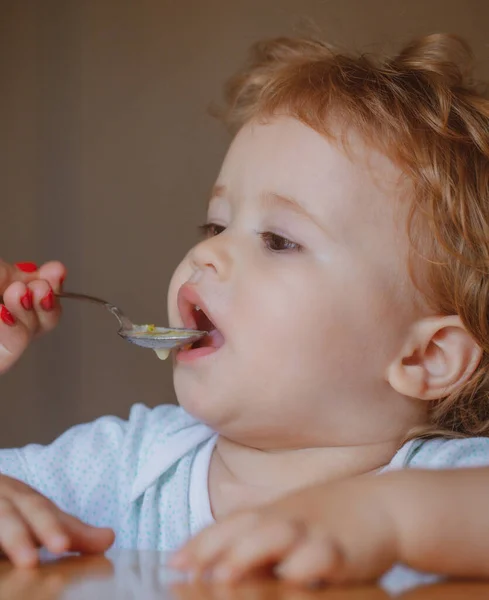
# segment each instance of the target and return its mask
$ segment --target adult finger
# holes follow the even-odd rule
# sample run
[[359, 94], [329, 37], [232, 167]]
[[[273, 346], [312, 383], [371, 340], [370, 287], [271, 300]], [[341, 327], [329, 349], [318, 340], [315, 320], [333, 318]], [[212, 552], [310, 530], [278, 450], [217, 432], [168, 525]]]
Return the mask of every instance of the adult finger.
[[46, 332], [52, 330], [58, 322], [61, 311], [61, 307], [59, 302], [56, 298], [53, 290], [47, 281], [43, 280], [37, 280], [30, 283], [29, 286], [33, 293], [33, 305], [39, 320], [40, 328], [43, 332]]
[[0, 304], [0, 374], [8, 370], [18, 359], [22, 354], [28, 345], [30, 340], [30, 335], [28, 330], [22, 322], [17, 320], [13, 314], [8, 309], [5, 305]]
[[3, 302], [16, 321], [20, 322], [27, 328], [30, 338], [34, 337], [39, 327], [39, 321], [33, 305], [34, 300], [32, 289], [27, 285], [21, 282], [15, 282], [7, 288], [3, 295]]
[[38, 275], [37, 271], [38, 269], [36, 263], [24, 262], [20, 262], [12, 265], [0, 259], [0, 296], [13, 281], [21, 281], [26, 283], [35, 279]]
[[61, 262], [57, 261], [51, 261], [42, 265], [39, 269], [38, 275], [39, 279], [47, 280], [55, 293], [59, 292], [67, 275], [67, 271], [65, 266]]

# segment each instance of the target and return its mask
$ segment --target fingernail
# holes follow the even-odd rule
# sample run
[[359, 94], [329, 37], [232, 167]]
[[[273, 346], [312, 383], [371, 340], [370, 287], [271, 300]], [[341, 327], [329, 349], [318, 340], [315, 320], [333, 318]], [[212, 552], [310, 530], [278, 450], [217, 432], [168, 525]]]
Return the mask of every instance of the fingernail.
[[54, 306], [54, 294], [52, 289], [41, 299], [40, 304], [44, 311], [49, 311], [53, 310]]
[[7, 308], [3, 305], [1, 305], [0, 312], [0, 319], [6, 324], [10, 326], [14, 325], [16, 321], [14, 317]]
[[35, 263], [31, 262], [19, 262], [14, 265], [20, 270], [27, 273], [31, 273], [37, 271], [38, 267]]
[[27, 289], [26, 293], [21, 297], [20, 302], [24, 309], [28, 311], [32, 309], [33, 305], [33, 295], [31, 290]]

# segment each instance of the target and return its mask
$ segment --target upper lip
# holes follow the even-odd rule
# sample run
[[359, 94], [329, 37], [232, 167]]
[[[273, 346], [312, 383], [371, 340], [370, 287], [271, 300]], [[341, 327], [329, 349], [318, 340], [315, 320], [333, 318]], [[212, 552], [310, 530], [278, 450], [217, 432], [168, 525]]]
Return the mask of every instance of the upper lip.
[[177, 297], [177, 304], [179, 312], [185, 328], [196, 330], [197, 326], [194, 314], [195, 307], [198, 306], [207, 316], [217, 329], [216, 323], [212, 315], [207, 308], [205, 303], [194, 287], [187, 283], [185, 284], [179, 289]]

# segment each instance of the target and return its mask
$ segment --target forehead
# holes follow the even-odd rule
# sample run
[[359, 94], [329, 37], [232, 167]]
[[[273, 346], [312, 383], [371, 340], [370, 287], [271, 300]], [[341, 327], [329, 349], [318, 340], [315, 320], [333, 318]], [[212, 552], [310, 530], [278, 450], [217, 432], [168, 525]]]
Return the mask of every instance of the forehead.
[[337, 138], [329, 139], [293, 118], [284, 116], [274, 118], [265, 123], [251, 121], [241, 129], [233, 141], [223, 164], [218, 183], [225, 186], [240, 202], [251, 201], [264, 190], [294, 198], [313, 215], [334, 225], [338, 232], [349, 238], [352, 223], [362, 221], [365, 233], [370, 225], [378, 230], [384, 222], [391, 229], [397, 224], [404, 223], [405, 210], [399, 210], [400, 204], [399, 199], [406, 195], [406, 183], [399, 168], [384, 155], [365, 143], [352, 129], [346, 131], [346, 149]]

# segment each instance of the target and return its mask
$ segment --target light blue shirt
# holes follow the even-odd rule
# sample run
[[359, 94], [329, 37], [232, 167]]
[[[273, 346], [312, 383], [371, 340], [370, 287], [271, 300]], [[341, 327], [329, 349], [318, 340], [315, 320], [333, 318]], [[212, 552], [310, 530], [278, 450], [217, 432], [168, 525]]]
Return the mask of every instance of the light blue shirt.
[[0, 473], [22, 480], [51, 500], [63, 510], [93, 525], [111, 527], [116, 533], [115, 548], [128, 548], [173, 550], [212, 520], [207, 489], [207, 472], [213, 447], [217, 437], [213, 431], [190, 416], [180, 407], [165, 405], [150, 409], [140, 403], [132, 407], [128, 421], [107, 415], [91, 423], [74, 426], [48, 446], [32, 444], [20, 449], [0, 450]]
[[[93, 525], [112, 527], [116, 534], [115, 547], [173, 551], [204, 527], [213, 522], [207, 486], [208, 469], [217, 434], [176, 406], [164, 405], [151, 409], [141, 404], [133, 405], [128, 421], [114, 417], [103, 417], [91, 423], [75, 426], [47, 446], [32, 444], [20, 449], [0, 450], [0, 472], [23, 481], [50, 499], [63, 510]], [[489, 466], [489, 438], [468, 438], [454, 440], [436, 439], [427, 441], [415, 440], [404, 445], [382, 471], [407, 468], [430, 468], [434, 469]]]

